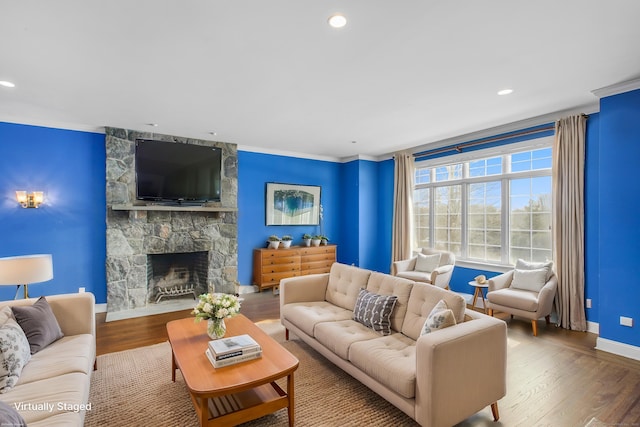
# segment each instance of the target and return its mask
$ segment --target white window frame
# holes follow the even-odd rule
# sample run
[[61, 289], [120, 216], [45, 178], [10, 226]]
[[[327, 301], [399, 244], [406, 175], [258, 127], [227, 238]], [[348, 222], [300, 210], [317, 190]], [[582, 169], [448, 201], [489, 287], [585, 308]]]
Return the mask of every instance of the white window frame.
[[[509, 168], [508, 155], [525, 151], [533, 151], [545, 148], [552, 148], [554, 136], [547, 136], [490, 148], [477, 150], [421, 161], [417, 160], [415, 165], [416, 169], [431, 168], [430, 182], [426, 184], [416, 184], [414, 188], [431, 188], [452, 185], [462, 185], [461, 195], [462, 199], [461, 237], [462, 239], [461, 254], [457, 256], [456, 265], [469, 268], [483, 269], [499, 271], [508, 271], [514, 267], [509, 262], [510, 202], [508, 182], [513, 179], [551, 176], [551, 169], [525, 171], [512, 173]], [[468, 259], [468, 198], [469, 184], [483, 182], [497, 181], [501, 180], [501, 262], [495, 263]], [[502, 155], [502, 174], [469, 178], [468, 162]], [[463, 178], [449, 181], [436, 181], [436, 167], [463, 163]], [[429, 198], [430, 208], [429, 222], [430, 244], [434, 244], [434, 208], [435, 199], [431, 190]], [[412, 225], [412, 238], [413, 246], [417, 246], [413, 233], [415, 229]]]

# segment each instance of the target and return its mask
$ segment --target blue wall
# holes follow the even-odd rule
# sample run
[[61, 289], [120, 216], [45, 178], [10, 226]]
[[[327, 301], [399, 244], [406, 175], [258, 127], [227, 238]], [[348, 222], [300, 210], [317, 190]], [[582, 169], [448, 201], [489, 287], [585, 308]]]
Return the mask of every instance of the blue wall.
[[322, 226], [324, 235], [329, 236], [330, 242], [338, 245], [338, 258], [341, 262], [344, 258], [340, 226], [344, 210], [341, 206], [340, 164], [331, 162], [241, 151], [238, 152], [238, 280], [241, 285], [250, 285], [252, 280], [252, 260], [254, 248], [265, 247], [268, 236], [275, 234], [281, 237], [286, 234], [293, 236], [293, 245], [299, 245], [303, 234], [321, 234], [320, 226], [265, 226], [265, 205], [266, 183], [271, 182], [305, 185], [321, 185], [321, 202], [324, 212]]
[[[105, 258], [106, 254], [105, 143], [104, 135], [100, 134], [4, 123], [0, 123], [0, 197], [0, 257], [42, 253], [52, 253], [54, 277], [51, 281], [29, 286], [30, 296], [77, 292], [80, 286], [95, 294], [98, 303], [106, 302]], [[44, 204], [38, 209], [23, 209], [16, 203], [15, 190], [43, 190], [45, 198]], [[0, 290], [0, 300], [14, 299], [15, 287], [2, 286]]]
[[[599, 188], [591, 190], [599, 192], [599, 261], [598, 273], [601, 286], [599, 286], [598, 316], [600, 327], [600, 337], [640, 347], [640, 303], [640, 265], [638, 261], [640, 253], [640, 188], [638, 184], [638, 163], [640, 159], [640, 90], [637, 90], [601, 99], [599, 123]], [[619, 324], [619, 316], [634, 318], [634, 328], [626, 327]]]

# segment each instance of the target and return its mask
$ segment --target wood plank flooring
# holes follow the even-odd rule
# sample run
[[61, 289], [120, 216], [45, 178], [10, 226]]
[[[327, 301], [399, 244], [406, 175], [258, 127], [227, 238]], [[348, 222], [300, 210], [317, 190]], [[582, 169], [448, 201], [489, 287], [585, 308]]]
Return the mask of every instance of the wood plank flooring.
[[[640, 426], [640, 362], [595, 350], [596, 334], [570, 331], [545, 324], [544, 320], [538, 321], [538, 337], [532, 337], [530, 321], [503, 317], [508, 323], [508, 340], [507, 395], [499, 401], [500, 422], [492, 423], [489, 407], [462, 423], [457, 427], [499, 427], [524, 426], [583, 427], [592, 422], [591, 427], [614, 426]], [[105, 322], [105, 313], [97, 314], [97, 353], [104, 354], [166, 341], [166, 323], [171, 320], [192, 316], [189, 310], [110, 322]], [[279, 299], [268, 290], [261, 293], [244, 294], [241, 312], [254, 322], [279, 318]]]

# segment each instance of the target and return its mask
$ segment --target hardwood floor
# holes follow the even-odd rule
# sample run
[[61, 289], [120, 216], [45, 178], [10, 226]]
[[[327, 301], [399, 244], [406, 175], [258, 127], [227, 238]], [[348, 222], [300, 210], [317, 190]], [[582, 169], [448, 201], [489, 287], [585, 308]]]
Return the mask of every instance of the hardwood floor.
[[[190, 309], [181, 311], [121, 320], [106, 322], [106, 313], [97, 313], [96, 318], [96, 350], [98, 355], [140, 347], [159, 343], [167, 340], [166, 325], [169, 321], [193, 316]], [[251, 320], [255, 322], [272, 319], [279, 319], [279, 296], [274, 296], [272, 292], [267, 290], [261, 293], [245, 294], [240, 295], [245, 300], [241, 302], [241, 312]]]
[[[585, 427], [594, 417], [596, 421], [589, 427], [614, 426], [640, 426], [640, 362], [595, 350], [596, 334], [570, 331], [545, 324], [544, 320], [538, 321], [538, 337], [532, 337], [530, 321], [526, 320], [504, 318], [508, 323], [508, 346], [507, 395], [499, 401], [500, 422], [492, 423], [489, 407], [461, 423], [458, 427], [523, 426]], [[192, 316], [189, 310], [170, 313], [105, 323], [105, 313], [97, 314], [97, 351], [99, 355], [162, 342], [167, 339], [165, 326], [168, 321]], [[244, 294], [241, 312], [254, 322], [279, 318], [279, 299], [268, 290], [261, 293]]]

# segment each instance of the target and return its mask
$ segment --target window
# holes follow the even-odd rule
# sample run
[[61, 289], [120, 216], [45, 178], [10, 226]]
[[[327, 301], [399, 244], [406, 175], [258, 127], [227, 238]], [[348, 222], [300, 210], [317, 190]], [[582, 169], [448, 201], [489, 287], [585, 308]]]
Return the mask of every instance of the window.
[[[453, 156], [454, 162], [434, 164], [430, 161], [416, 164], [414, 203], [414, 247], [430, 247], [454, 252], [462, 260], [499, 264], [514, 264], [518, 258], [534, 261], [542, 261], [552, 258], [551, 212], [551, 167], [552, 159], [551, 138], [542, 138], [531, 141], [467, 154], [462, 162], [462, 155]], [[496, 154], [499, 149], [504, 153]]]

